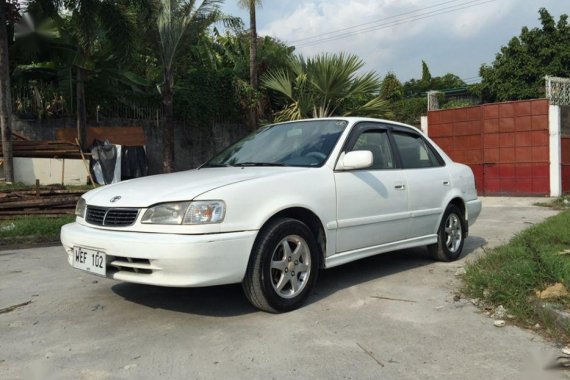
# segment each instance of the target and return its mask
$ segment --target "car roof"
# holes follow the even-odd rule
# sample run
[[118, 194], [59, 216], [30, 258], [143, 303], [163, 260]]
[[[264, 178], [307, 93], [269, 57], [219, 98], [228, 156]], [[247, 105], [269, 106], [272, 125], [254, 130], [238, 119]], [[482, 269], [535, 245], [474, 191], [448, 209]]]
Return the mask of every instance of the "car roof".
[[349, 122], [350, 124], [354, 124], [358, 122], [378, 122], [385, 123], [410, 129], [417, 132], [421, 132], [419, 129], [411, 125], [391, 120], [363, 117], [358, 117], [352, 116], [348, 117], [344, 116], [340, 116], [336, 117], [312, 118], [294, 120], [277, 123], [273, 124], [279, 124], [295, 122], [311, 121], [320, 120], [343, 120]]

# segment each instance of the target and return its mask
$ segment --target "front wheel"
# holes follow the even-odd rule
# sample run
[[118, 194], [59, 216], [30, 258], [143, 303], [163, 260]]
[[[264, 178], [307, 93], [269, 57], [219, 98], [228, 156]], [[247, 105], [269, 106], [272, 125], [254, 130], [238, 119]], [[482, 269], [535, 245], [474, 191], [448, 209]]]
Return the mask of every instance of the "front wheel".
[[465, 237], [465, 219], [460, 209], [455, 204], [449, 204], [443, 216], [438, 232], [438, 242], [435, 244], [427, 246], [432, 257], [437, 260], [446, 262], [453, 261], [459, 258], [463, 248]]
[[312, 291], [316, 282], [320, 261], [319, 248], [311, 231], [305, 224], [295, 219], [284, 218], [275, 220], [261, 230], [254, 246], [242, 286], [245, 294], [252, 305], [262, 310], [275, 313], [293, 310], [301, 306]]

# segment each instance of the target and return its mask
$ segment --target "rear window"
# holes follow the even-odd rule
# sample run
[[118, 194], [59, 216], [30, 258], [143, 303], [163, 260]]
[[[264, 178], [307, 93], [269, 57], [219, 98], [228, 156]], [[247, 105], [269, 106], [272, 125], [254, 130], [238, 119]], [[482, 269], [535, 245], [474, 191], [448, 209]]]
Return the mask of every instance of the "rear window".
[[422, 137], [418, 135], [397, 132], [393, 133], [394, 140], [398, 149], [402, 162], [403, 169], [426, 168], [443, 166], [442, 162], [437, 158], [432, 149]]

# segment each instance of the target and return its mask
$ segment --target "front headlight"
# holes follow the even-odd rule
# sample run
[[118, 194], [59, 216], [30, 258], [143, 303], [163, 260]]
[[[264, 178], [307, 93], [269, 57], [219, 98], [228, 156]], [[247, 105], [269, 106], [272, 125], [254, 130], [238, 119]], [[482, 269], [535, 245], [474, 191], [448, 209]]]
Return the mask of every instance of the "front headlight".
[[84, 218], [84, 216], [86, 208], [86, 203], [85, 199], [81, 197], [78, 201], [76, 205], [75, 211], [75, 215], [79, 217]]
[[151, 207], [146, 211], [142, 218], [141, 222], [147, 224], [169, 224], [173, 225], [188, 224], [192, 225], [201, 224], [221, 223], [225, 215], [225, 203], [222, 201], [194, 201], [192, 202], [175, 202], [159, 204]]

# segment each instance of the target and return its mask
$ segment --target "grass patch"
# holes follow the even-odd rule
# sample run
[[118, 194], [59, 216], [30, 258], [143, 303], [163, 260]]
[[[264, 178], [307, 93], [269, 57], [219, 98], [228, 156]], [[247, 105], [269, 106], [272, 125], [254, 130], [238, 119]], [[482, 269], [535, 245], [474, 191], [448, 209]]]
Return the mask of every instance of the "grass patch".
[[533, 205], [544, 207], [548, 207], [553, 208], [559, 210], [570, 209], [570, 195], [565, 195], [552, 200], [551, 200], [547, 202], [538, 202]]
[[[542, 290], [555, 283], [561, 283], [570, 289], [570, 254], [560, 254], [570, 248], [570, 210], [567, 210], [518, 234], [507, 244], [493, 249], [480, 259], [467, 265], [465, 279], [464, 293], [470, 297], [482, 300], [486, 305], [493, 306], [503, 305], [522, 325], [532, 325], [538, 322], [552, 333], [567, 340], [570, 338], [570, 329], [566, 328], [562, 331], [557, 331], [552, 321], [535, 307], [535, 290]], [[567, 310], [570, 305], [570, 297], [562, 297], [554, 301], [562, 308]]]
[[61, 227], [65, 224], [75, 221], [75, 216], [70, 215], [68, 216], [55, 217], [39, 216], [25, 216], [17, 217], [7, 220], [0, 221], [0, 246], [10, 246], [20, 244], [31, 244], [58, 241]]
[[18, 182], [10, 183], [0, 182], [0, 191], [7, 190], [21, 190], [31, 188], [31, 186]]
[[[13, 247], [55, 242], [59, 241], [60, 227], [75, 220], [75, 216], [71, 215], [58, 216], [48, 215], [33, 215], [25, 216], [26, 211], [22, 210], [22, 216], [18, 216], [8, 217], [9, 219], [0, 220], [0, 248]], [[50, 185], [41, 185], [39, 190], [68, 190], [75, 191], [79, 193], [86, 192], [94, 188], [92, 185], [71, 185], [63, 186], [59, 184], [54, 184]], [[18, 182], [9, 184], [0, 182], [0, 192], [14, 190], [36, 190], [36, 185], [26, 185]]]
[[[83, 190], [88, 191], [95, 188], [95, 186], [89, 184], [81, 185], [67, 185], [63, 186], [59, 184], [43, 185], [39, 185], [41, 189], [49, 188], [71, 190], [78, 190], [76, 191]], [[0, 191], [15, 190], [32, 190], [36, 189], [36, 185], [28, 185], [18, 182], [8, 184], [0, 181]]]

